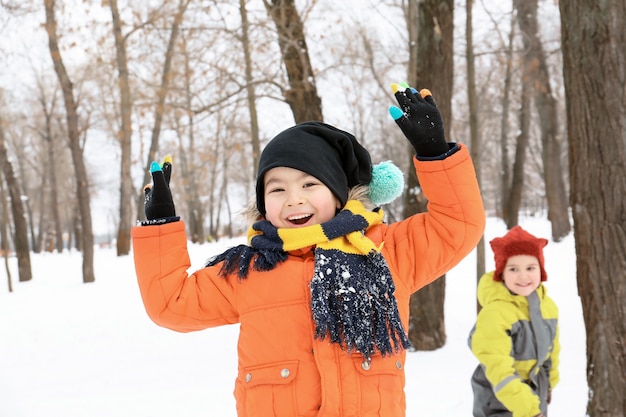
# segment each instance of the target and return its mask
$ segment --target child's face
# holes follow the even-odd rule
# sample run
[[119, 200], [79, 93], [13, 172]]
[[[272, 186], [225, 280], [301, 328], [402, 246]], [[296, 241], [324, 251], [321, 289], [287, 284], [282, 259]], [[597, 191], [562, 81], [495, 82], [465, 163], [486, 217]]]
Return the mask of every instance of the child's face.
[[527, 296], [537, 289], [541, 282], [541, 272], [539, 262], [536, 257], [528, 255], [517, 255], [509, 257], [503, 271], [503, 280], [506, 287], [512, 292], [518, 295]]
[[264, 176], [264, 199], [266, 212], [265, 218], [278, 228], [295, 228], [309, 226], [323, 223], [335, 217], [337, 209], [341, 208], [340, 203], [328, 187], [315, 177], [296, 169], [285, 167], [275, 167], [266, 172]]

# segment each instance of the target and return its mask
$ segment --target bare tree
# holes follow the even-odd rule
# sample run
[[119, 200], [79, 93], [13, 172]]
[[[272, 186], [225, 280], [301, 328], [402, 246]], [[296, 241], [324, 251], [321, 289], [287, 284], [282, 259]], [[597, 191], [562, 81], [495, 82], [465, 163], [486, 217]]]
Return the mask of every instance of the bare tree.
[[264, 4], [276, 26], [281, 54], [289, 80], [289, 89], [284, 92], [285, 99], [291, 108], [296, 123], [314, 120], [323, 121], [322, 103], [318, 94], [305, 36], [303, 23], [296, 8], [294, 0], [264, 0]]
[[[475, 60], [473, 38], [473, 24], [472, 20], [473, 14], [473, 0], [466, 0], [466, 51], [467, 73], [468, 108], [469, 114], [470, 134], [471, 154], [474, 165], [479, 186], [482, 184], [481, 165], [481, 142], [479, 136], [478, 100], [476, 91]], [[477, 256], [476, 271], [477, 281], [485, 272], [485, 240], [482, 236], [477, 246]], [[477, 311], [481, 308], [477, 301]]]
[[524, 178], [524, 164], [530, 133], [530, 89], [527, 83], [521, 82], [521, 100], [519, 114], [519, 123], [520, 129], [515, 141], [515, 151], [513, 157], [514, 162], [511, 166], [511, 159], [509, 155], [509, 120], [512, 102], [511, 97], [514, 71], [513, 64], [515, 32], [515, 16], [512, 12], [507, 46], [505, 48], [505, 72], [503, 86], [504, 90], [501, 99], [502, 114], [500, 122], [500, 169], [499, 182], [501, 193], [500, 215], [509, 229], [518, 224], [518, 216], [521, 203]]
[[505, 173], [502, 180], [502, 216], [507, 226], [507, 229], [511, 229], [518, 224], [525, 174], [525, 166], [531, 133], [531, 103], [532, 87], [527, 83], [521, 82], [521, 99], [519, 111], [519, 131], [515, 138], [515, 152], [513, 157], [514, 161], [511, 169], [509, 168], [508, 147], [508, 143], [507, 138], [503, 137], [502, 150], [502, 160], [501, 164]]
[[248, 20], [248, 14], [246, 8], [246, 0], [239, 0], [241, 20], [242, 24], [241, 29], [241, 42], [244, 55], [245, 69], [245, 75], [247, 99], [247, 103], [250, 119], [250, 140], [252, 149], [253, 173], [256, 173], [261, 152], [260, 147], [260, 139], [258, 117], [256, 103], [256, 95], [253, 74], [253, 63], [251, 53], [251, 43], [249, 38], [250, 24]]
[[94, 239], [93, 235], [88, 178], [84, 160], [83, 151], [80, 141], [80, 134], [78, 122], [78, 106], [74, 97], [73, 85], [65, 67], [59, 47], [55, 14], [55, 0], [44, 0], [46, 19], [45, 26], [48, 37], [49, 50], [55, 71], [62, 89], [66, 113], [67, 133], [75, 172], [78, 203], [80, 215], [80, 225], [81, 229], [77, 236], [81, 238], [81, 243], [83, 254], [83, 263], [82, 270], [84, 283], [95, 282], [95, 276], [93, 267], [94, 255]]
[[[174, 120], [175, 129], [179, 140], [179, 154], [177, 167], [179, 167], [181, 172], [182, 184], [185, 188], [184, 199], [187, 206], [187, 214], [186, 221], [192, 242], [196, 243], [205, 241], [204, 223], [204, 212], [200, 198], [199, 186], [197, 178], [196, 163], [196, 140], [195, 113], [191, 111], [193, 95], [191, 77], [193, 73], [190, 52], [187, 47], [187, 41], [185, 36], [183, 36], [181, 49], [184, 62], [184, 69], [182, 78], [184, 83], [183, 93], [186, 111], [181, 114], [175, 111]], [[181, 118], [186, 117], [187, 127], [183, 128]], [[183, 141], [186, 135], [189, 142], [186, 147]]]
[[121, 151], [120, 168], [120, 197], [118, 230], [116, 243], [118, 256], [128, 255], [130, 251], [130, 229], [133, 224], [131, 206], [133, 190], [131, 174], [131, 160], [132, 126], [131, 120], [132, 110], [132, 101], [130, 87], [128, 63], [126, 51], [125, 37], [122, 33], [122, 24], [116, 0], [109, 0], [109, 5], [111, 12], [116, 50], [116, 59], [118, 71], [118, 82], [120, 97], [120, 104], [121, 126], [118, 136]]
[[4, 262], [5, 270], [7, 277], [8, 291], [13, 292], [12, 276], [9, 261], [10, 254], [9, 256], [10, 247], [8, 234], [9, 223], [8, 208], [6, 202], [7, 201], [3, 181], [0, 181], [0, 201], [1, 199], [0, 207], [2, 210], [2, 214], [0, 228], [0, 248]]
[[59, 199], [58, 184], [55, 166], [55, 136], [53, 132], [53, 118], [56, 105], [57, 94], [52, 93], [52, 97], [49, 98], [42, 80], [38, 78], [38, 101], [41, 107], [44, 119], [44, 124], [42, 128], [37, 130], [47, 149], [47, 158], [48, 175], [42, 175], [42, 191], [46, 189], [45, 182], [49, 180], [49, 188], [50, 200], [48, 206], [51, 212], [54, 230], [55, 246], [58, 253], [63, 252], [64, 247], [62, 225], [59, 207]]
[[537, 16], [538, 0], [515, 0], [514, 3], [517, 10], [517, 20], [523, 35], [523, 43], [525, 47], [525, 52], [522, 57], [522, 71], [525, 77], [524, 83], [530, 83], [539, 117], [541, 134], [543, 165], [543, 174], [545, 182], [545, 193], [548, 205], [548, 218], [552, 225], [552, 237], [553, 241], [559, 241], [571, 231], [568, 209], [568, 204], [562, 168], [560, 146], [558, 139], [558, 120], [556, 99], [553, 95], [547, 63], [540, 36]]
[[[166, 98], [170, 88], [170, 81], [172, 70], [172, 62], [174, 57], [178, 35], [187, 8], [191, 0], [180, 0], [178, 6], [176, 14], [174, 15], [162, 70], [161, 75], [161, 81], [157, 91], [157, 99], [154, 110], [154, 123], [151, 136], [150, 146], [145, 167], [142, 185], [150, 183], [150, 171], [149, 169], [151, 162], [155, 160], [157, 151], [159, 147], [159, 141], [165, 110]], [[144, 194], [142, 189], [138, 195], [137, 204], [137, 219], [144, 219], [143, 206]]]
[[13, 237], [18, 264], [19, 282], [32, 280], [32, 272], [30, 258], [30, 250], [28, 242], [28, 230], [24, 208], [19, 183], [14, 171], [12, 163], [9, 159], [5, 142], [4, 128], [2, 119], [0, 119], [0, 165], [2, 168], [3, 177], [6, 182], [10, 199], [11, 211], [15, 228]]
[[[407, 24], [409, 31], [409, 46], [410, 56], [408, 80], [410, 84], [419, 88], [428, 87], [433, 93], [444, 120], [444, 128], [449, 136], [452, 117], [451, 103], [453, 84], [453, 27], [454, 5], [452, 0], [408, 0]], [[446, 336], [443, 310], [445, 295], [445, 275], [438, 279], [411, 296], [410, 311], [409, 338], [413, 346], [419, 350], [433, 350], [445, 345]], [[408, 187], [405, 196], [405, 217], [426, 210], [426, 201], [415, 193], [420, 188], [413, 170], [409, 168]], [[415, 150], [411, 149], [412, 156]]]
[[626, 415], [626, 256], [626, 93], [624, 87], [624, 70], [626, 66], [626, 3], [622, 0], [609, 0], [601, 2], [571, 0], [560, 2], [562, 45], [569, 143], [569, 158], [572, 214], [574, 219], [577, 276], [579, 293], [581, 297], [587, 338], [587, 379], [590, 393], [586, 414], [591, 417], [620, 417]]

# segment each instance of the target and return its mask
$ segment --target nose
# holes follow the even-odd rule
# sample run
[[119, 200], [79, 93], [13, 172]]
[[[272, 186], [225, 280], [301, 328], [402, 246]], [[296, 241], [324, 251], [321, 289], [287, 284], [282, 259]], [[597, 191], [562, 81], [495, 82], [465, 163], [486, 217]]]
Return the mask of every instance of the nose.
[[303, 196], [299, 191], [300, 190], [289, 190], [288, 192], [287, 201], [287, 205], [292, 206], [300, 205], [304, 203], [305, 200]]

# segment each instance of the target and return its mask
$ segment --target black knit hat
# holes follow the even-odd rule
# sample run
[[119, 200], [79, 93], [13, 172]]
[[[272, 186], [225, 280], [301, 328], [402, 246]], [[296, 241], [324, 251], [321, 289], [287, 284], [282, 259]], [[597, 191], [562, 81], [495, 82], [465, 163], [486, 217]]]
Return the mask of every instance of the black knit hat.
[[256, 192], [257, 208], [261, 214], [265, 215], [264, 192], [264, 175], [268, 170], [278, 167], [289, 167], [305, 172], [315, 177], [325, 184], [338, 199], [343, 207], [347, 201], [349, 188], [362, 184], [369, 184], [372, 179], [372, 165], [370, 156], [367, 150], [358, 143], [353, 135], [325, 123], [312, 121], [298, 124], [278, 134], [266, 145], [260, 157], [256, 183]]

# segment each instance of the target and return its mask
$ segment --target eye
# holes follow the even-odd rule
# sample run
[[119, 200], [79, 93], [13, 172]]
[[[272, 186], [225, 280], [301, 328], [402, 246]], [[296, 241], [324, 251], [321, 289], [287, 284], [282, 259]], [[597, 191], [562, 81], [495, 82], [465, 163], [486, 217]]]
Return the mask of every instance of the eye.
[[280, 187], [275, 187], [271, 188], [266, 191], [268, 193], [266, 194], [277, 193], [284, 191], [284, 188]]
[[309, 177], [303, 179], [302, 184], [302, 188], [309, 188], [321, 185], [323, 183], [316, 178], [311, 176], [307, 176]]

